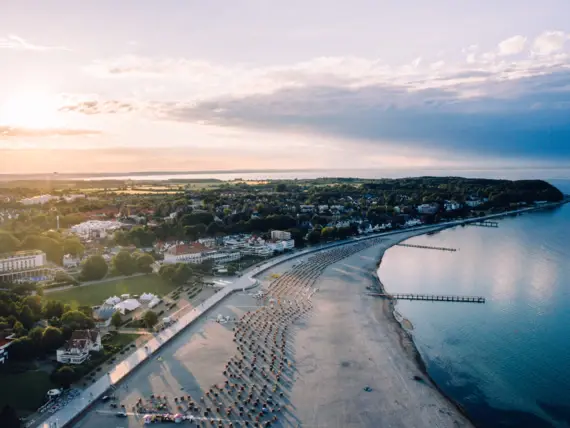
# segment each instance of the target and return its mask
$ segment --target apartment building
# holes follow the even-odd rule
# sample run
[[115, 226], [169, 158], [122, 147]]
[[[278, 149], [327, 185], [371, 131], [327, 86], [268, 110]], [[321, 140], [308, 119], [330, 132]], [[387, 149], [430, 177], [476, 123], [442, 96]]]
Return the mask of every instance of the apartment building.
[[32, 250], [30, 251], [22, 251], [10, 253], [0, 254], [0, 282], [10, 282], [33, 281], [37, 281], [53, 277], [54, 272], [47, 264], [46, 254], [38, 250]]

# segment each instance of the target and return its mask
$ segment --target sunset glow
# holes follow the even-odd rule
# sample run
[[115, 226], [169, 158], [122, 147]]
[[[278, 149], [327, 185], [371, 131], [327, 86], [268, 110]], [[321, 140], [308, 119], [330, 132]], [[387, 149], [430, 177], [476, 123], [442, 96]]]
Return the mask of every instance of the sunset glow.
[[57, 103], [55, 99], [51, 97], [30, 93], [15, 96], [4, 101], [0, 108], [0, 125], [12, 127], [22, 127], [38, 129], [43, 128], [52, 128], [61, 127], [63, 123], [57, 113]]

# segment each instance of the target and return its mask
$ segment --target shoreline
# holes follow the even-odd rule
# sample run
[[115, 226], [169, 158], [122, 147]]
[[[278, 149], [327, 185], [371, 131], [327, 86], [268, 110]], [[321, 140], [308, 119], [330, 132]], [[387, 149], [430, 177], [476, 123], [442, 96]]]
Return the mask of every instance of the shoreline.
[[[451, 397], [445, 393], [429, 374], [427, 368], [426, 364], [419, 351], [416, 345], [412, 334], [403, 326], [403, 322], [408, 320], [400, 314], [402, 321], [396, 315], [397, 311], [393, 300], [386, 299], [382, 298], [382, 312], [388, 322], [395, 326], [399, 339], [399, 345], [404, 353], [410, 360], [414, 362], [417, 368], [425, 378], [424, 380], [428, 385], [432, 387], [460, 413], [474, 428], [475, 425], [472, 419], [465, 409], [456, 401]], [[372, 276], [376, 285], [381, 293], [388, 293], [378, 273], [386, 251], [398, 244], [414, 237], [423, 235], [436, 233], [449, 228], [449, 226], [433, 231], [428, 231], [410, 236], [393, 242], [388, 247], [382, 248]]]

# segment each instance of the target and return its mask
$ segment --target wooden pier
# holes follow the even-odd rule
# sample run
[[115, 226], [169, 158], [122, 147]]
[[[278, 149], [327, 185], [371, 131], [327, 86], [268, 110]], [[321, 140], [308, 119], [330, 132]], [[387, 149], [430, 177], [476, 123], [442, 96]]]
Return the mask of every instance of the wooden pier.
[[369, 295], [381, 297], [393, 300], [413, 300], [432, 301], [453, 302], [476, 303], [485, 303], [485, 298], [480, 296], [470, 296], [448, 295], [421, 294], [407, 293], [397, 293], [393, 294], [379, 293], [368, 293]]
[[458, 250], [454, 248], [440, 247], [432, 246], [420, 245], [408, 244], [402, 243], [396, 244], [398, 246], [414, 248], [427, 249], [443, 251], [454, 252]]
[[471, 226], [486, 227], [498, 228], [499, 227], [499, 223], [495, 221], [491, 221], [487, 220], [485, 221], [478, 221], [466, 223], [466, 224]]

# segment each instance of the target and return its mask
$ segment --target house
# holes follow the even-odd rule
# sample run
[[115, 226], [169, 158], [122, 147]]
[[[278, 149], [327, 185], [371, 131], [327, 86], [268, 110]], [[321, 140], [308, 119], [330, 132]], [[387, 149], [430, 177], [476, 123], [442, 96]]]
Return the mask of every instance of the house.
[[291, 233], [286, 231], [274, 230], [272, 230], [271, 233], [271, 239], [274, 240], [290, 240], [291, 238]]
[[458, 210], [462, 208], [462, 204], [454, 201], [445, 201], [444, 206], [445, 211], [453, 211]]
[[101, 351], [103, 348], [101, 341], [101, 336], [98, 330], [77, 330], [73, 332], [71, 337], [61, 348], [56, 351], [56, 357], [57, 361], [63, 364], [81, 364], [86, 361], [89, 357], [90, 352]]
[[8, 358], [8, 349], [12, 342], [15, 337], [15, 335], [13, 334], [9, 336], [4, 338], [0, 335], [0, 364], [4, 364]]
[[77, 267], [80, 263], [80, 259], [72, 256], [73, 255], [67, 254], [63, 256], [63, 264], [64, 268], [70, 268]]
[[436, 214], [439, 209], [439, 205], [436, 203], [433, 203], [429, 204], [423, 204], [418, 206], [417, 209], [418, 213], [423, 214]]

